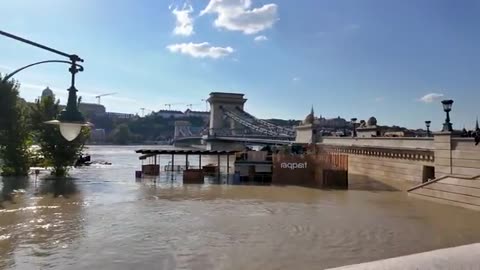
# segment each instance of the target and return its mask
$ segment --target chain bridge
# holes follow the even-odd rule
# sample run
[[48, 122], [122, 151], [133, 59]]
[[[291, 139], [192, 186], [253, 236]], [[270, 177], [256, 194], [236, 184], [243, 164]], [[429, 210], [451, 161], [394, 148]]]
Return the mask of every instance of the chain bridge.
[[200, 142], [206, 145], [207, 149], [211, 149], [238, 148], [243, 147], [245, 143], [260, 144], [290, 144], [295, 138], [295, 130], [291, 127], [282, 127], [256, 117], [244, 110], [244, 105], [246, 101], [243, 94], [214, 92], [210, 96], [208, 100], [210, 104], [210, 117], [208, 126], [201, 128], [193, 128], [188, 121], [177, 121], [175, 124], [174, 144], [186, 144]]

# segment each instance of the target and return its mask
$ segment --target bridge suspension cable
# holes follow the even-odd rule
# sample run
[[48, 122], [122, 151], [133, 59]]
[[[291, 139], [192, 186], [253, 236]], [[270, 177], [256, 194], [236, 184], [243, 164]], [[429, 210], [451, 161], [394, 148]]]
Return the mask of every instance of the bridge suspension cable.
[[226, 116], [241, 124], [242, 125], [255, 131], [258, 132], [272, 136], [276, 136], [277, 134], [267, 129], [257, 126], [252, 123], [252, 121], [248, 121], [248, 120], [243, 118], [237, 114], [229, 110], [222, 108], [223, 111]]
[[295, 136], [295, 132], [293, 128], [282, 127], [269, 122], [262, 119], [256, 118], [256, 117], [241, 109], [237, 107], [236, 109], [247, 118], [250, 118], [259, 125], [275, 131], [279, 134], [289, 136]]
[[181, 138], [205, 135], [209, 132], [213, 132], [214, 136], [235, 137], [251, 137], [275, 138], [281, 140], [292, 140], [295, 136], [295, 130], [288, 128], [279, 126], [264, 120], [259, 119], [237, 107], [238, 108], [227, 109], [222, 106], [220, 108], [225, 116], [240, 124], [244, 127], [239, 129], [225, 128], [210, 130], [208, 126], [202, 127], [192, 127], [189, 125], [182, 125], [176, 126], [174, 138]]
[[221, 107], [221, 108], [226, 116], [246, 127], [254, 131], [271, 136], [278, 137], [282, 136], [291, 138], [292, 134], [287, 134], [283, 132], [279, 132], [278, 126], [271, 124], [267, 126], [268, 125], [256, 120], [258, 119], [251, 116], [251, 115], [237, 108], [236, 112], [231, 111]]

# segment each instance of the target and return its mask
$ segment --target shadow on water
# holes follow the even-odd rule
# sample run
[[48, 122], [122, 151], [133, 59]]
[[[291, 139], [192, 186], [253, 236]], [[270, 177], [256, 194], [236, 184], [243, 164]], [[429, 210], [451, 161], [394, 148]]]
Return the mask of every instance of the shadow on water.
[[74, 178], [45, 178], [41, 183], [39, 190], [39, 194], [53, 194], [54, 198], [62, 196], [68, 199], [70, 195], [77, 194], [79, 192]]
[[[377, 192], [394, 192], [403, 191], [410, 187], [407, 183], [396, 181], [395, 180], [389, 181], [381, 180], [368, 176], [352, 174], [349, 174], [348, 185], [347, 187], [343, 186], [334, 186], [336, 185], [323, 186], [311, 181], [298, 181], [298, 184], [283, 184], [273, 183], [270, 181], [259, 181], [247, 180], [235, 181], [233, 175], [228, 177], [224, 174], [219, 178], [215, 176], [206, 175], [203, 182], [200, 182], [196, 184], [219, 185], [250, 186], [271, 186], [280, 187], [297, 186], [307, 188], [325, 190], [351, 190]], [[189, 185], [182, 182], [182, 174], [179, 173], [172, 176], [170, 175], [163, 175], [159, 177], [145, 178], [136, 178], [136, 182], [149, 182], [157, 184], [164, 183], [162, 184], [168, 183], [176, 185]]]
[[378, 180], [368, 176], [361, 175], [349, 174], [349, 183], [348, 190], [356, 190], [376, 192], [381, 191], [400, 191], [405, 190], [404, 183], [396, 182], [393, 179], [391, 182], [383, 181]]
[[28, 187], [29, 183], [29, 178], [27, 177], [3, 177], [2, 180], [2, 188], [0, 196], [0, 208], [4, 208], [3, 203], [6, 202], [15, 203], [14, 199], [16, 194], [20, 192], [24, 192]]

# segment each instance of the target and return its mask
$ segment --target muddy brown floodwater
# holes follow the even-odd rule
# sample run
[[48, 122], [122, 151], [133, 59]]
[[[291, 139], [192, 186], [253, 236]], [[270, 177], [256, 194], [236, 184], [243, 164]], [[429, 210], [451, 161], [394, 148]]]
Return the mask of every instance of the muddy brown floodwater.
[[480, 241], [480, 213], [460, 208], [438, 204], [409, 197], [404, 193], [377, 183], [360, 183], [345, 191], [318, 190], [298, 187], [242, 186], [208, 184], [202, 185], [182, 185], [180, 178], [172, 181], [169, 176], [154, 183], [149, 180], [135, 182], [134, 171], [139, 168], [139, 162], [132, 146], [120, 147], [93, 146], [88, 149], [93, 159], [113, 162], [111, 166], [98, 165], [74, 170], [70, 173], [75, 180], [63, 182], [46, 181], [42, 175], [39, 180], [3, 179], [0, 208], [0, 269], [232, 269], [319, 269], [385, 258]]

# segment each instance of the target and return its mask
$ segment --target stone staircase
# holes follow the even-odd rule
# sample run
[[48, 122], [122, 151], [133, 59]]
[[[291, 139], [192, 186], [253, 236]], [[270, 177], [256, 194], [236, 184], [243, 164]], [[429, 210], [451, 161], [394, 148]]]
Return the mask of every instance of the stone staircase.
[[473, 177], [466, 177], [451, 175], [447, 175], [413, 187], [408, 190], [409, 195], [420, 198], [467, 208], [475, 210], [480, 210], [480, 175]]

